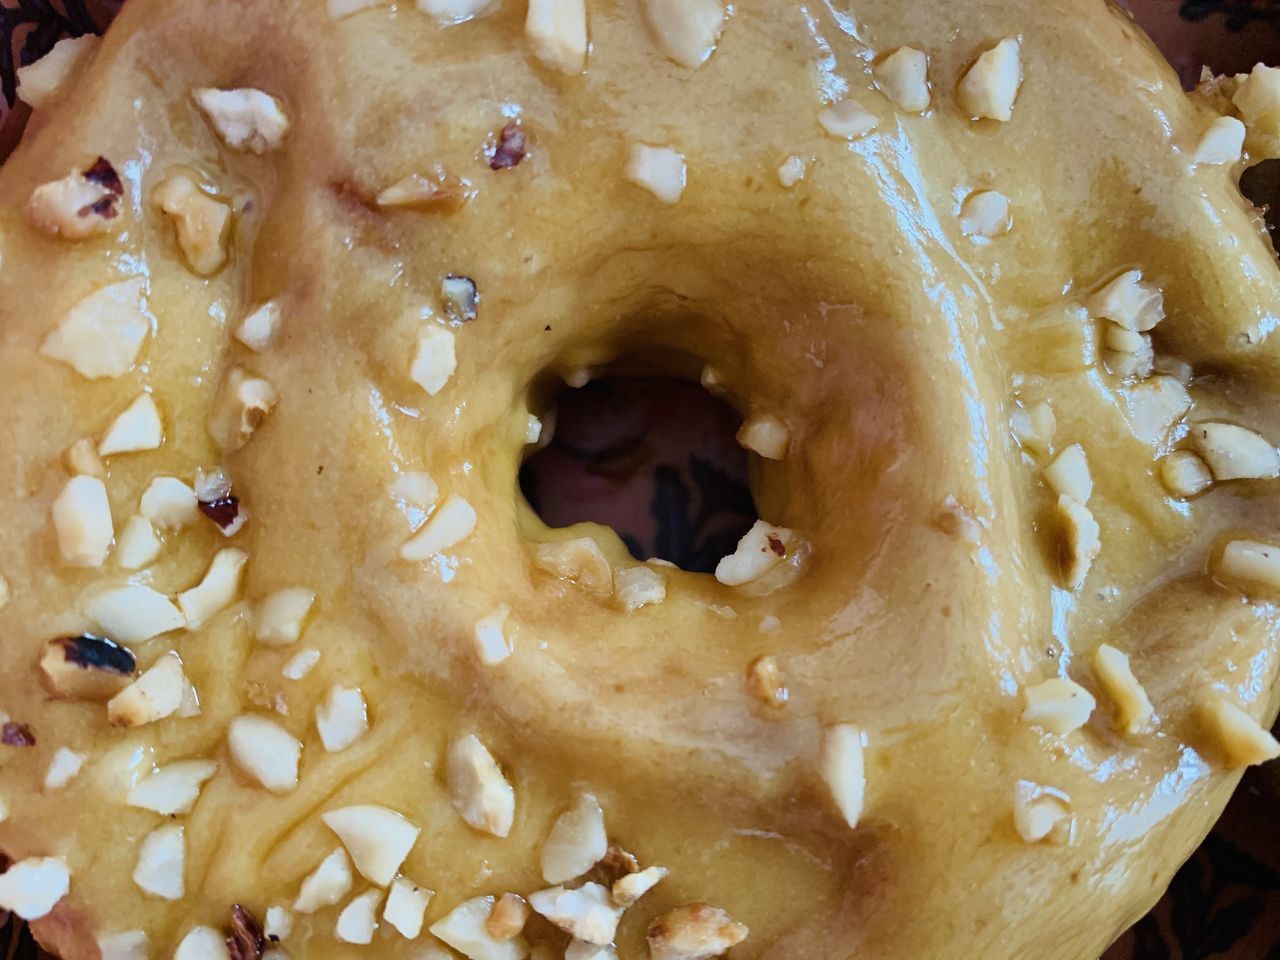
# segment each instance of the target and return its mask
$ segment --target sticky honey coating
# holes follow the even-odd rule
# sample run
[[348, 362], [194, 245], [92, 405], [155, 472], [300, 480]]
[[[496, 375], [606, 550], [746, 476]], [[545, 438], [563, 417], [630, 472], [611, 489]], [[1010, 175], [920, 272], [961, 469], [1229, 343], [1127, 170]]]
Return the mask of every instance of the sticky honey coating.
[[[626, 960], [688, 916], [712, 917], [737, 958], [888, 960], [942, 956], [1089, 960], [1149, 907], [1225, 803], [1239, 776], [1232, 758], [1263, 758], [1270, 747], [1249, 725], [1275, 716], [1280, 637], [1273, 584], [1221, 574], [1228, 540], [1252, 544], [1230, 571], [1273, 571], [1280, 534], [1272, 481], [1259, 469], [1183, 499], [1161, 481], [1164, 456], [1193, 446], [1193, 422], [1226, 422], [1280, 440], [1279, 270], [1257, 214], [1237, 190], [1241, 164], [1193, 162], [1218, 100], [1184, 96], [1173, 73], [1130, 20], [1100, 1], [738, 5], [716, 31], [699, 3], [700, 45], [665, 48], [662, 5], [590, 4], [586, 64], [526, 36], [525, 7], [505, 0], [456, 25], [402, 3], [334, 19], [325, 3], [132, 0], [92, 60], [42, 112], [0, 176], [0, 433], [10, 466], [0, 492], [4, 714], [32, 730], [34, 747], [0, 746], [0, 849], [15, 861], [62, 857], [71, 889], [34, 929], [68, 960], [96, 956], [101, 937], [145, 930], [153, 955], [168, 955], [197, 925], [226, 929], [232, 905], [293, 908], [304, 880], [342, 843], [322, 815], [374, 803], [421, 829], [400, 869], [429, 926], [471, 898], [543, 891], [540, 853], [554, 821], [587, 788], [602, 808], [608, 841], [669, 873], [623, 914], [615, 941]], [[754, 464], [753, 494], [797, 573], [757, 590], [666, 567], [639, 579], [620, 539], [602, 526], [547, 530], [520, 497], [516, 479], [544, 382], [637, 355], [680, 358], [670, 372], [696, 377], [704, 360], [742, 412], [780, 420], [786, 454]], [[141, 568], [67, 566], [50, 510], [69, 480], [65, 451], [107, 428], [145, 389], [165, 426], [159, 447], [105, 457], [115, 548], [153, 480], [224, 468], [247, 519], [229, 522], [226, 489], [202, 517], [177, 486], [147, 515], [163, 545]], [[49, 640], [93, 632], [88, 599], [134, 578], [164, 631], [128, 645], [181, 688], [153, 723], [111, 726], [102, 703], [51, 697], [38, 669]], [[136, 280], [147, 337], [123, 374], [90, 379], [40, 345], [86, 295]], [[182, 898], [147, 896], [135, 881], [143, 839], [170, 821], [125, 800], [154, 769], [190, 759], [218, 763], [186, 814]], [[32, 191], [106, 156], [125, 186], [111, 229], [77, 241], [43, 231], [23, 214]], [[282, 945], [298, 957], [344, 957], [367, 926], [360, 875], [342, 901], [295, 917]], [[1123, 651], [1155, 714], [1140, 735], [1118, 730], [1092, 659], [1102, 642]], [[904, 46], [928, 56], [928, 107], [906, 113], [876, 89], [875, 64]], [[192, 98], [196, 89], [255, 89], [230, 137]], [[371, 955], [409, 958], [422, 950], [378, 909]], [[267, 348], [251, 353], [233, 333], [267, 302], [280, 310]], [[1009, 199], [989, 228], [963, 228], [965, 201], [986, 191]], [[186, 176], [195, 207], [167, 213], [155, 193], [171, 174]], [[86, 757], [77, 775], [52, 788], [46, 774], [59, 747]], [[487, 786], [473, 806], [451, 801], [451, 768]], [[535, 913], [523, 936], [564, 948], [566, 936]], [[210, 563], [230, 542], [249, 559], [224, 577]], [[73, 511], [64, 535], [103, 531], [102, 517]], [[1107, 286], [1131, 270], [1162, 299], [1158, 326], [1146, 288]], [[116, 717], [161, 710], [141, 695], [117, 702]], [[1084, 454], [1048, 481], [1045, 470], [1076, 443]], [[229, 223], [199, 223], [209, 200]]]

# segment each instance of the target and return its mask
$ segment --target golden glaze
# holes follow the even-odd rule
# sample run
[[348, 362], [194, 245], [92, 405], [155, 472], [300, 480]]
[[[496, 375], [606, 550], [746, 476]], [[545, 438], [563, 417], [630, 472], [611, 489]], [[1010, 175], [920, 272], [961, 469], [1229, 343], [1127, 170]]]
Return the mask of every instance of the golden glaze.
[[[523, 4], [505, 0], [478, 21], [443, 29], [407, 3], [331, 23], [321, 2], [131, 0], [93, 64], [0, 172], [0, 405], [8, 467], [0, 492], [0, 567], [15, 595], [1, 614], [0, 708], [36, 729], [36, 750], [0, 749], [0, 792], [11, 808], [0, 845], [12, 858], [57, 853], [73, 867], [72, 896], [36, 928], [69, 958], [93, 957], [92, 934], [145, 926], [160, 957], [196, 922], [225, 925], [230, 904], [284, 904], [336, 841], [318, 814], [346, 803], [387, 803], [425, 829], [403, 872], [437, 891], [428, 922], [472, 895], [541, 889], [537, 853], [551, 821], [583, 783], [600, 796], [611, 840], [672, 874], [624, 917], [618, 945], [625, 960], [641, 957], [646, 923], [673, 905], [705, 899], [751, 927], [734, 956], [802, 960], [962, 957], [1090, 960], [1151, 904], [1226, 801], [1238, 778], [1216, 769], [1189, 707], [1213, 686], [1269, 718], [1276, 707], [1277, 610], [1210, 581], [1205, 564], [1226, 533], [1280, 537], [1269, 484], [1222, 486], [1188, 505], [1166, 498], [1152, 448], [1129, 432], [1120, 385], [1101, 369], [1046, 372], [1034, 318], [1134, 266], [1166, 291], [1158, 348], [1195, 365], [1194, 408], [1272, 432], [1280, 425], [1277, 263], [1230, 167], [1190, 168], [1186, 153], [1214, 113], [1189, 99], [1140, 31], [1100, 0], [740, 4], [706, 65], [693, 72], [662, 58], [634, 3], [592, 2], [587, 72], [568, 78], [537, 65], [522, 40]], [[759, 513], [810, 541], [814, 560], [793, 586], [754, 600], [703, 576], [670, 571], [666, 603], [631, 613], [534, 568], [533, 545], [551, 538], [516, 492], [527, 408], [540, 376], [664, 349], [714, 361], [741, 409], [778, 413], [792, 430], [789, 457], [756, 465]], [[149, 479], [221, 461], [205, 427], [217, 382], [237, 362], [272, 381], [281, 404], [227, 467], [248, 504], [246, 600], [302, 584], [320, 597], [303, 642], [324, 657], [303, 682], [279, 678], [294, 649], [255, 648], [241, 607], [200, 630], [139, 645], [141, 663], [176, 647], [201, 695], [203, 716], [126, 731], [108, 728], [101, 705], [49, 701], [33, 669], [46, 638], [86, 628], [77, 600], [89, 586], [125, 573], [62, 569], [48, 518], [68, 445], [100, 431], [146, 384], [166, 417], [161, 450], [111, 458], [108, 485], [119, 531]], [[216, 757], [223, 765], [188, 818], [187, 898], [175, 906], [144, 897], [130, 880], [138, 842], [159, 819], [120, 804], [122, 757]], [[1053, 400], [1059, 445], [1083, 442], [1093, 467], [1103, 552], [1079, 595], [1059, 589], [1050, 494], [1007, 428], [1015, 398]], [[156, 331], [132, 375], [90, 383], [36, 353], [43, 336], [82, 295], [124, 275], [146, 278]], [[1020, 721], [1020, 688], [1064, 672], [1097, 692], [1089, 655], [1104, 640], [1130, 653], [1160, 717], [1158, 734], [1126, 740], [1113, 732], [1105, 699], [1083, 731], [1058, 739]], [[102, 153], [127, 181], [123, 233], [74, 245], [33, 232], [20, 213], [32, 188]], [[173, 165], [195, 169], [240, 205], [229, 266], [209, 281], [189, 273], [150, 192]], [[225, 757], [226, 725], [265, 691], [282, 695], [305, 750], [300, 788], [280, 798], [252, 786]], [[488, 744], [517, 789], [516, 827], [506, 841], [476, 834], [453, 811], [442, 781], [446, 744], [472, 730]], [[409, 564], [396, 556], [410, 526], [386, 490], [400, 471], [424, 470], [479, 512], [476, 534], [439, 560]], [[202, 85], [258, 87], [281, 97], [293, 124], [282, 151], [260, 157], [227, 151], [189, 98]], [[457, 331], [458, 371], [431, 399], [407, 377], [415, 332], [447, 272], [476, 278], [480, 317]], [[972, 123], [954, 107], [954, 82], [976, 55], [1004, 36], [1021, 36], [1025, 79], [1010, 124]], [[855, 832], [839, 821], [813, 772], [823, 725], [856, 722], [868, 732], [866, 814]], [[1067, 792], [1077, 819], [1071, 846], [1025, 845], [1013, 830], [1010, 802], [1020, 778]], [[872, 88], [872, 60], [904, 43], [930, 53], [934, 104], [924, 116], [901, 115]], [[375, 208], [377, 191], [437, 163], [472, 182], [476, 196], [456, 214]], [[373, 731], [344, 754], [324, 754], [310, 717], [336, 682], [365, 690]], [[684, 198], [667, 207], [622, 177], [630, 143], [673, 144], [689, 163]], [[222, 539], [208, 525], [174, 538], [147, 578], [168, 593], [195, 583]], [[1013, 200], [1013, 232], [982, 245], [960, 235], [958, 206], [975, 189], [998, 189]], [[275, 349], [250, 357], [229, 335], [247, 309], [274, 296], [287, 306]], [[825, 135], [816, 114], [845, 91], [881, 118], [877, 132], [851, 144]], [[515, 656], [497, 668], [477, 663], [471, 628], [499, 602], [510, 605]], [[343, 957], [331, 910], [301, 918], [287, 946], [297, 957]], [[515, 170], [490, 171], [482, 148], [512, 115], [521, 118], [532, 152]], [[783, 711], [761, 706], [745, 688], [749, 663], [774, 655], [791, 694]], [[84, 773], [59, 793], [39, 789], [52, 752], [63, 744], [92, 754]], [[984, 526], [976, 553], [935, 522], [950, 495]], [[793, 153], [812, 160], [806, 180], [785, 191], [773, 171]], [[409, 958], [419, 946], [379, 934], [370, 955]], [[629, 562], [613, 533], [585, 527], [611, 559]]]

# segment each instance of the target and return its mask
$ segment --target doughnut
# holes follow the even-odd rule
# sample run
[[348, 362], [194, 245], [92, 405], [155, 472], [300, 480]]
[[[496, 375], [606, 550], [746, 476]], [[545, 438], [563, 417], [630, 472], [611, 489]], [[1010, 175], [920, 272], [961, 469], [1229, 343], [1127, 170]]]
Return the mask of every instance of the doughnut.
[[[1191, 95], [1127, 14], [1102, 0], [720, 4], [719, 0], [405, 0], [130, 0], [105, 37], [41, 66], [31, 127], [0, 173], [0, 404], [4, 450], [0, 706], [0, 902], [64, 960], [382, 957], [596, 960], [1026, 958], [1092, 960], [1151, 905], [1222, 809], [1245, 767], [1273, 758], [1280, 628], [1280, 271], [1260, 214], [1238, 191], [1244, 169], [1280, 153], [1280, 69], [1206, 79]], [[740, 411], [759, 520], [711, 574], [635, 559], [604, 524], [549, 529], [518, 493], [519, 466], [550, 434], [557, 395], [611, 371], [640, 369], [700, 383]]]

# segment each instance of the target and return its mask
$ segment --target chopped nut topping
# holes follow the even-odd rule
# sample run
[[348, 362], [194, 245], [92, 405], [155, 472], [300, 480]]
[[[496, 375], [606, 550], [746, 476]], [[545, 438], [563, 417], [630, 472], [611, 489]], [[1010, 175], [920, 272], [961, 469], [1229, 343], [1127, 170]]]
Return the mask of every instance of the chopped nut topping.
[[392, 882], [416, 841], [420, 830], [397, 811], [378, 805], [355, 805], [325, 812], [321, 819], [340, 839], [350, 855], [357, 870], [368, 880], [378, 886], [385, 887]]
[[1273, 133], [1280, 122], [1280, 68], [1270, 67], [1259, 62], [1239, 85], [1232, 98], [1232, 103], [1240, 112], [1251, 132], [1255, 131]]
[[232, 149], [249, 151], [258, 154], [277, 149], [281, 145], [289, 127], [289, 121], [283, 110], [279, 100], [260, 90], [248, 88], [225, 90], [210, 88], [198, 88], [192, 92], [196, 103], [209, 119], [222, 140]]
[[887, 98], [902, 110], [911, 113], [921, 113], [929, 108], [931, 97], [928, 75], [929, 60], [927, 54], [919, 50], [903, 46], [891, 54], [875, 67], [874, 74], [877, 85]]
[[670, 147], [657, 147], [645, 144], [632, 144], [624, 174], [629, 181], [647, 190], [663, 203], [673, 205], [680, 200], [686, 185], [686, 164], [683, 155]]
[[201, 925], [193, 928], [186, 934], [174, 953], [174, 960], [231, 960], [226, 941], [222, 934], [210, 927]]
[[1236, 118], [1223, 116], [1215, 119], [1204, 132], [1193, 153], [1193, 162], [1200, 165], [1220, 165], [1237, 163], [1241, 160], [1246, 134], [1245, 125]]
[[114, 529], [105, 487], [101, 480], [93, 477], [78, 476], [69, 479], [52, 505], [51, 514], [62, 558], [67, 565], [77, 567], [99, 567], [104, 563], [114, 537]]
[[110, 162], [100, 156], [96, 162], [84, 171], [74, 171], [61, 179], [43, 184], [34, 190], [25, 208], [26, 217], [31, 224], [41, 230], [68, 240], [79, 240], [111, 231], [117, 226], [119, 213], [118, 205], [123, 193], [123, 186]]
[[879, 124], [878, 118], [853, 99], [845, 99], [834, 104], [820, 113], [818, 119], [820, 124], [828, 134], [836, 138], [850, 140], [858, 139], [874, 130]]
[[247, 314], [235, 331], [234, 336], [244, 345], [255, 352], [262, 353], [270, 348], [277, 335], [283, 320], [283, 309], [277, 301], [268, 301]]
[[82, 475], [105, 480], [106, 474], [106, 469], [96, 450], [94, 442], [85, 437], [73, 443], [63, 454], [63, 464], [71, 476]]
[[1160, 375], [1151, 377], [1140, 383], [1122, 388], [1120, 394], [1125, 404], [1123, 410], [1127, 424], [1134, 436], [1155, 448], [1164, 443], [1171, 430], [1192, 406], [1192, 401], [1185, 387], [1173, 377]]
[[455, 212], [468, 202], [472, 194], [470, 182], [464, 179], [450, 178], [441, 167], [437, 167], [428, 175], [412, 173], [379, 192], [375, 202], [382, 207], [410, 206], [447, 212]]
[[1150, 336], [1109, 322], [1105, 322], [1104, 343], [1108, 349], [1122, 353], [1137, 354], [1149, 349], [1150, 345]]
[[321, 659], [321, 653], [313, 648], [301, 651], [289, 660], [282, 669], [282, 675], [288, 680], [302, 680]]
[[499, 940], [490, 935], [487, 928], [487, 921], [493, 909], [495, 898], [489, 895], [465, 901], [428, 928], [433, 935], [471, 960], [522, 960], [529, 950], [522, 939]]
[[255, 640], [267, 646], [287, 646], [298, 641], [315, 601], [315, 593], [305, 588], [287, 588], [271, 593], [259, 603], [253, 619], [253, 629]]
[[864, 758], [864, 735], [861, 729], [854, 725], [845, 723], [831, 726], [824, 731], [821, 748], [820, 773], [838, 810], [850, 828], [856, 828], [862, 813], [865, 797], [866, 784]]
[[752, 661], [747, 670], [747, 688], [756, 699], [770, 707], [784, 707], [789, 699], [789, 691], [784, 682], [775, 657], [771, 656], [761, 656]]
[[149, 960], [150, 952], [149, 938], [143, 930], [131, 930], [98, 936], [97, 941], [102, 960]]
[[1093, 658], [1093, 669], [1104, 691], [1114, 706], [1116, 727], [1120, 732], [1131, 735], [1143, 733], [1151, 727], [1154, 716], [1154, 710], [1146, 691], [1134, 675], [1128, 656], [1109, 644], [1103, 643], [1095, 650]]
[[628, 851], [621, 847], [614, 845], [608, 848], [603, 858], [599, 861], [598, 866], [609, 881], [615, 881], [622, 877], [640, 870], [639, 863], [636, 857]]
[[132, 652], [106, 639], [87, 635], [59, 638], [48, 642], [40, 662], [40, 668], [45, 688], [56, 697], [78, 700], [106, 701], [122, 690], [136, 671], [136, 660]]
[[1096, 705], [1094, 697], [1082, 686], [1066, 678], [1056, 677], [1023, 689], [1024, 705], [1022, 720], [1040, 727], [1052, 734], [1064, 736], [1081, 728], [1088, 720]]
[[793, 531], [769, 524], [762, 520], [757, 520], [752, 527], [740, 540], [734, 553], [721, 559], [716, 567], [715, 576], [720, 583], [730, 586], [738, 586], [757, 579], [781, 562], [794, 540]]
[[529, 0], [525, 31], [536, 57], [546, 66], [570, 75], [580, 74], [584, 71], [588, 47], [586, 7], [584, 0]]
[[265, 915], [263, 930], [266, 938], [274, 943], [287, 939], [292, 932], [294, 923], [294, 919], [291, 913], [285, 908], [277, 904], [268, 908]]
[[213, 617], [235, 601], [239, 593], [241, 577], [249, 556], [244, 551], [234, 548], [228, 548], [219, 551], [214, 557], [202, 581], [197, 585], [181, 593], [178, 597], [178, 604], [185, 616], [187, 629], [192, 630], [198, 629]]
[[191, 487], [174, 477], [159, 477], [152, 481], [140, 500], [140, 513], [159, 528], [169, 530], [180, 529], [195, 520], [199, 515], [197, 497]]
[[410, 370], [410, 377], [432, 397], [442, 390], [454, 373], [457, 365], [455, 343], [455, 333], [435, 323], [427, 323], [419, 332], [415, 353]]
[[538, 567], [558, 578], [571, 581], [591, 593], [605, 598], [613, 593], [613, 573], [610, 563], [595, 540], [590, 536], [538, 544], [535, 553], [535, 561]]
[[8, 580], [4, 577], [0, 575], [0, 610], [7, 606], [12, 598], [12, 591]]
[[1190, 432], [1191, 443], [1209, 467], [1216, 481], [1240, 479], [1269, 479], [1280, 476], [1280, 452], [1270, 442], [1254, 431], [1233, 424], [1217, 422], [1203, 422], [1192, 425]]
[[792, 155], [782, 162], [777, 169], [778, 182], [785, 188], [791, 188], [806, 178], [808, 165], [804, 159], [798, 156]]
[[109, 701], [107, 705], [108, 720], [112, 725], [129, 727], [143, 725], [174, 715], [182, 705], [188, 684], [180, 659], [175, 653], [164, 654], [132, 683]]
[[101, 41], [100, 37], [92, 34], [86, 34], [81, 36], [59, 40], [46, 54], [30, 64], [18, 67], [16, 73], [18, 98], [36, 110], [46, 109], [61, 95], [71, 77], [94, 52]]
[[79, 774], [87, 757], [85, 754], [77, 753], [65, 747], [61, 747], [55, 753], [47, 770], [44, 784], [45, 790], [56, 790], [64, 787]]
[[675, 908], [656, 919], [649, 925], [647, 936], [650, 960], [712, 960], [747, 938], [749, 931], [745, 925], [736, 921], [722, 909], [703, 903], [696, 903]]
[[323, 702], [317, 706], [315, 714], [316, 727], [325, 750], [330, 753], [341, 752], [359, 740], [368, 730], [367, 707], [360, 688], [349, 688], [336, 685], [330, 689]]
[[1275, 590], [1280, 589], [1280, 546], [1252, 540], [1236, 540], [1227, 544], [1216, 567], [1215, 573], [1218, 577]]
[[[1133, 351], [1109, 349], [1104, 353], [1104, 362], [1107, 369], [1115, 375], [1123, 379], [1135, 379], [1142, 380], [1150, 376], [1154, 367], [1154, 349], [1150, 335], [1138, 334], [1136, 347]], [[1122, 329], [1112, 324], [1109, 331]]]
[[86, 296], [71, 309], [60, 324], [44, 341], [40, 349], [41, 356], [66, 363], [87, 379], [116, 378], [132, 369], [151, 324], [144, 310], [143, 281], [135, 279], [109, 285]]
[[622, 876], [615, 881], [611, 889], [611, 898], [616, 905], [625, 908], [631, 906], [668, 875], [669, 871], [662, 866], [651, 866], [642, 870]]
[[474, 628], [477, 655], [481, 662], [488, 666], [495, 666], [506, 660], [512, 654], [512, 647], [504, 633], [504, 627], [511, 610], [506, 604], [499, 604], [494, 610], [477, 621]]
[[234, 904], [231, 913], [230, 935], [227, 939], [227, 946], [232, 960], [260, 960], [267, 944], [261, 927], [256, 919], [246, 908], [239, 904]]
[[35, 747], [36, 739], [28, 724], [9, 720], [0, 725], [0, 743], [6, 746], [24, 748]]
[[419, 936], [423, 927], [425, 911], [435, 892], [421, 886], [402, 876], [397, 876], [393, 882], [383, 912], [383, 918], [405, 938], [412, 940]]
[[1019, 444], [1024, 448], [1036, 454], [1041, 455], [1048, 453], [1051, 448], [1056, 428], [1056, 419], [1048, 401], [1042, 401], [1029, 407], [1018, 407], [1013, 413], [1011, 420], [1012, 431]]
[[1057, 457], [1044, 471], [1046, 480], [1055, 493], [1061, 496], [1067, 496], [1082, 504], [1086, 504], [1092, 495], [1093, 483], [1085, 452], [1079, 444], [1073, 444], [1062, 451]]
[[169, 175], [156, 187], [154, 200], [174, 225], [178, 244], [190, 269], [200, 276], [209, 276], [217, 272], [227, 260], [227, 236], [232, 212], [228, 205], [206, 194], [189, 174], [178, 172]]
[[289, 793], [298, 785], [298, 769], [302, 746], [290, 733], [273, 720], [257, 714], [244, 714], [233, 719], [229, 726], [227, 740], [230, 755], [240, 770], [267, 790], [278, 794]]
[[293, 909], [300, 913], [309, 914], [338, 903], [351, 889], [353, 879], [349, 857], [343, 848], [339, 848], [330, 853], [303, 882]]
[[256, 430], [276, 406], [278, 396], [274, 388], [267, 380], [251, 375], [242, 368], [235, 367], [228, 372], [221, 386], [209, 422], [210, 434], [224, 452], [229, 453], [240, 449], [247, 443]]
[[198, 504], [199, 511], [215, 524], [224, 537], [233, 537], [248, 521], [248, 515], [237, 496], [225, 496], [211, 500], [199, 499]]
[[1116, 278], [1091, 297], [1087, 306], [1091, 316], [1110, 321], [1124, 328], [1138, 332], [1146, 332], [1152, 329], [1164, 319], [1163, 295], [1159, 288], [1144, 282], [1141, 270], [1131, 270]]
[[1008, 233], [1012, 227], [1012, 219], [1009, 199], [1003, 194], [993, 190], [986, 190], [971, 194], [963, 203], [960, 213], [960, 226], [963, 234], [972, 237], [992, 238]]
[[131, 584], [109, 588], [94, 593], [84, 606], [84, 613], [108, 635], [125, 644], [138, 644], [170, 631], [189, 625], [182, 612], [165, 596], [147, 587]]
[[1064, 584], [1073, 591], [1079, 590], [1086, 579], [1093, 562], [1101, 551], [1100, 528], [1088, 508], [1068, 495], [1061, 495], [1057, 502], [1057, 512], [1063, 527], [1063, 536], [1060, 560]]
[[607, 843], [603, 812], [596, 797], [589, 793], [582, 793], [574, 804], [560, 815], [554, 823], [541, 851], [541, 867], [543, 879], [550, 884], [560, 884], [581, 876], [606, 855]]
[[768, 414], [754, 416], [743, 423], [736, 436], [739, 445], [767, 459], [780, 460], [786, 456], [789, 442], [789, 429], [778, 417]]
[[476, 319], [478, 310], [479, 298], [475, 282], [469, 277], [449, 273], [441, 282], [441, 300], [446, 314], [451, 321], [458, 323], [468, 322]]
[[132, 877], [135, 884], [145, 893], [167, 900], [176, 901], [184, 897], [185, 841], [184, 826], [177, 824], [167, 824], [156, 829], [144, 838], [140, 846], [138, 859]]
[[705, 364], [700, 373], [700, 384], [706, 391], [714, 396], [722, 396], [727, 393], [722, 372], [710, 364]]
[[1013, 805], [1014, 826], [1020, 837], [1029, 845], [1047, 840], [1057, 844], [1069, 842], [1072, 823], [1070, 801], [1066, 794], [1022, 779], [1015, 787]]
[[193, 808], [200, 795], [203, 784], [214, 776], [218, 769], [218, 763], [208, 760], [187, 760], [173, 762], [157, 769], [132, 787], [127, 796], [126, 803], [131, 806], [152, 811], [165, 816], [173, 816], [189, 813]]
[[485, 9], [493, 0], [417, 0], [418, 9], [435, 17], [444, 25], [450, 25], [460, 23], [473, 18]]
[[526, 444], [533, 445], [539, 444], [543, 433], [543, 423], [541, 419], [530, 412], [527, 416], [524, 434], [524, 440]]
[[490, 169], [497, 170], [514, 168], [526, 158], [526, 137], [517, 120], [509, 120], [498, 134], [490, 161]]
[[522, 897], [513, 893], [504, 893], [494, 904], [486, 921], [486, 930], [495, 940], [509, 940], [521, 933], [530, 915], [530, 907]]
[[425, 509], [429, 509], [435, 505], [438, 499], [438, 485], [430, 475], [424, 472], [406, 472], [397, 477], [388, 490], [392, 497], [403, 504]]
[[558, 927], [577, 939], [599, 945], [606, 945], [614, 940], [623, 909], [613, 904], [609, 890], [599, 883], [589, 882], [572, 891], [559, 886], [529, 894], [528, 903], [534, 910]]
[[477, 517], [474, 508], [463, 498], [457, 495], [450, 495], [416, 534], [402, 545], [399, 552], [402, 559], [413, 561], [426, 560], [462, 542], [474, 531]]
[[1007, 38], [1002, 40], [993, 48], [982, 53], [962, 78], [957, 89], [957, 100], [962, 111], [972, 119], [989, 119], [1005, 122], [1011, 121], [1013, 108], [1022, 80], [1022, 72], [1019, 40]]
[[932, 520], [932, 525], [942, 533], [971, 547], [977, 547], [982, 541], [983, 529], [982, 525], [969, 509], [963, 505], [952, 495], [948, 495], [941, 503]]
[[[575, 939], [571, 939], [564, 952], [564, 960], [618, 960], [617, 950], [613, 944], [598, 945]], [[531, 955], [530, 960], [538, 960]], [[554, 955], [549, 959], [554, 960]]]
[[70, 872], [64, 860], [53, 858], [29, 858], [12, 864], [0, 876], [0, 909], [9, 911], [21, 919], [29, 921], [38, 920], [48, 915], [70, 889]]
[[645, 606], [662, 603], [666, 597], [666, 578], [664, 574], [646, 565], [617, 569], [614, 574], [614, 592], [618, 601], [629, 614]]
[[1242, 708], [1219, 695], [1212, 695], [1197, 706], [1198, 719], [1213, 738], [1221, 760], [1228, 768], [1235, 769], [1263, 763], [1280, 757], [1280, 742], [1256, 719]]
[[1160, 463], [1160, 476], [1163, 483], [1170, 493], [1179, 498], [1191, 498], [1208, 489], [1213, 484], [1213, 476], [1207, 464], [1194, 452], [1187, 450], [1179, 450], [1168, 455]]
[[144, 393], [137, 397], [129, 407], [116, 417], [99, 443], [97, 453], [104, 457], [119, 453], [147, 451], [158, 448], [164, 440], [163, 427], [158, 409], [151, 395]]
[[383, 893], [379, 890], [373, 889], [354, 897], [340, 913], [335, 929], [335, 937], [341, 942], [363, 945], [371, 944], [373, 935], [377, 928], [377, 912]]
[[727, 13], [718, 0], [645, 0], [644, 7], [647, 21], [657, 43], [667, 57], [689, 69], [696, 69], [707, 61], [716, 48]]
[[458, 813], [473, 828], [500, 837], [508, 836], [514, 820], [515, 793], [491, 754], [475, 735], [469, 734], [458, 739], [450, 748], [447, 761], [447, 779], [451, 802]]

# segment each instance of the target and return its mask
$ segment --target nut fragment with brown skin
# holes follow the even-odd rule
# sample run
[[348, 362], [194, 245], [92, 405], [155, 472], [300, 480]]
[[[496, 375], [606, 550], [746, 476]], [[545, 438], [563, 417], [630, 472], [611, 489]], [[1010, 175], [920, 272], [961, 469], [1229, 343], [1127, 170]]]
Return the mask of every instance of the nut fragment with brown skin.
[[260, 960], [266, 945], [266, 940], [261, 927], [257, 920], [246, 908], [236, 903], [232, 908], [231, 914], [230, 933], [227, 939], [227, 946], [231, 960]]
[[123, 195], [123, 186], [112, 164], [105, 157], [100, 157], [83, 171], [73, 171], [61, 179], [40, 185], [33, 192], [25, 208], [26, 217], [31, 224], [42, 231], [67, 240], [80, 240], [114, 230], [119, 226], [119, 203]]
[[526, 136], [517, 120], [509, 120], [499, 132], [490, 160], [490, 169], [499, 170], [514, 168], [526, 158]]
[[28, 723], [6, 720], [0, 727], [0, 744], [11, 747], [29, 748], [36, 746], [36, 739]]
[[231, 453], [243, 447], [274, 408], [278, 400], [277, 392], [267, 380], [253, 375], [242, 368], [236, 367], [229, 371], [220, 388], [209, 422], [210, 434], [224, 452]]
[[181, 661], [176, 654], [165, 654], [127, 687], [107, 703], [107, 716], [110, 723], [116, 726], [132, 727], [152, 723], [174, 715], [182, 706], [188, 685]]
[[170, 174], [157, 186], [153, 199], [173, 223], [178, 244], [190, 269], [199, 276], [209, 276], [217, 272], [227, 260], [227, 238], [232, 211], [229, 206], [205, 193], [191, 176], [179, 171]]
[[101, 701], [109, 700], [122, 690], [136, 673], [136, 658], [129, 649], [118, 645], [107, 639], [86, 634], [73, 637], [63, 637], [48, 641], [39, 664], [43, 686], [55, 697], [74, 700]]
[[611, 596], [614, 588], [612, 567], [596, 541], [589, 537], [571, 539], [539, 544], [535, 550], [535, 562], [543, 570], [560, 579], [571, 581], [591, 593], [603, 597]]
[[647, 938], [651, 960], [712, 960], [746, 939], [749, 932], [745, 925], [736, 921], [723, 909], [703, 903], [695, 903], [675, 908], [654, 920], [648, 928]]
[[490, 936], [498, 940], [510, 940], [522, 931], [530, 915], [530, 907], [526, 900], [517, 894], [508, 892], [497, 899], [485, 921], [485, 927]]
[[756, 658], [749, 666], [747, 673], [747, 683], [749, 692], [759, 701], [770, 707], [785, 707], [789, 699], [789, 691], [784, 681], [775, 657], [767, 655]]

